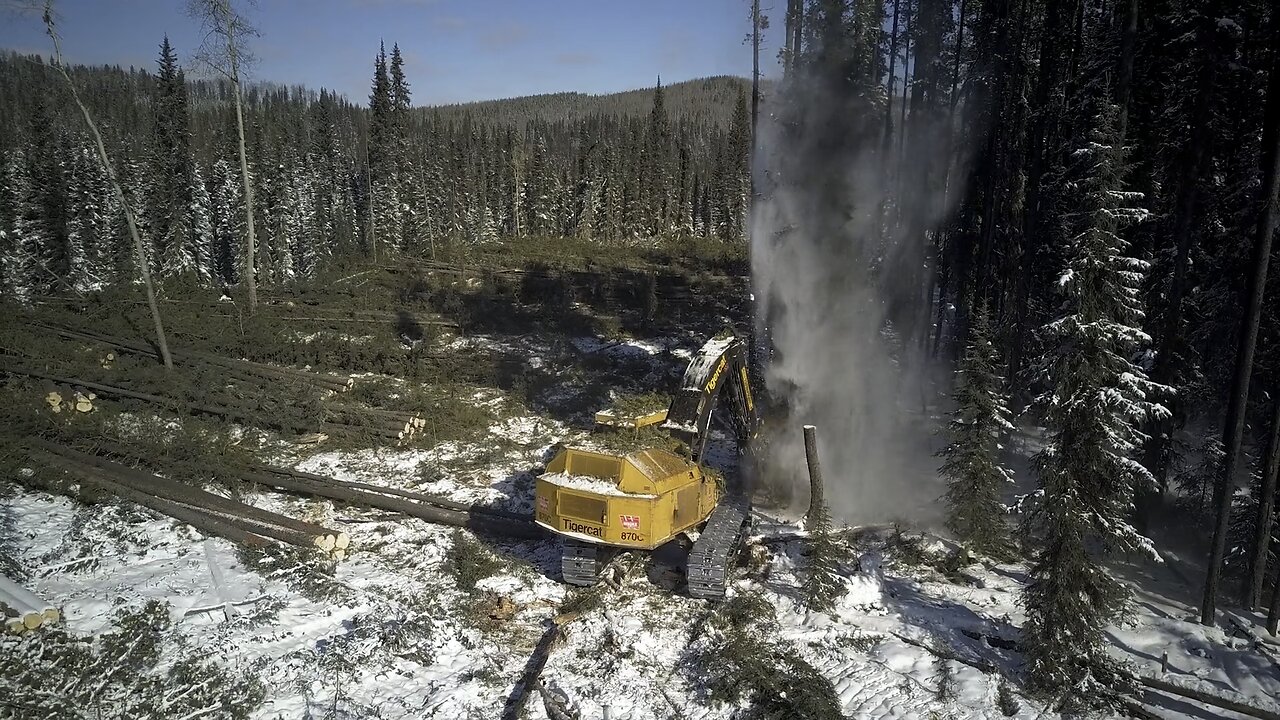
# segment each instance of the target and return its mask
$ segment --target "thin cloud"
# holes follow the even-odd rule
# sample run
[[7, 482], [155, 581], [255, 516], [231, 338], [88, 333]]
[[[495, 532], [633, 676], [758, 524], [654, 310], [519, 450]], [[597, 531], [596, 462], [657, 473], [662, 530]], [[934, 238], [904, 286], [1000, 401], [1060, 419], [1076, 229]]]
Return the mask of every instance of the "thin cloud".
[[521, 44], [531, 36], [531, 30], [525, 25], [514, 23], [508, 23], [483, 33], [478, 36], [479, 45], [484, 49], [493, 50], [501, 49]]
[[467, 25], [467, 21], [463, 18], [455, 16], [440, 16], [432, 18], [432, 24], [434, 29], [449, 31], [455, 31], [464, 29]]
[[566, 52], [553, 56], [554, 61], [558, 64], [568, 66], [582, 66], [595, 65], [600, 63], [601, 59], [597, 56], [591, 53], [583, 52]]
[[387, 6], [400, 5], [426, 7], [437, 4], [439, 0], [347, 0], [353, 5], [358, 7]]

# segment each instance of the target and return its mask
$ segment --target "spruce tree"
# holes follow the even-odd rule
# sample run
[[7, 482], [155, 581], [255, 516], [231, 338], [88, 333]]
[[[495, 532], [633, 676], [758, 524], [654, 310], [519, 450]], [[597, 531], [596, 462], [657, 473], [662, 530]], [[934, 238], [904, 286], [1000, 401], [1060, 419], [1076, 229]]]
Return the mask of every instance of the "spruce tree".
[[225, 160], [218, 160], [212, 167], [210, 173], [210, 219], [212, 234], [212, 250], [213, 262], [218, 281], [225, 286], [235, 285], [240, 279], [241, 259], [244, 253], [241, 243], [240, 221], [244, 216], [242, 210], [242, 185], [230, 163]]
[[644, 214], [641, 221], [647, 234], [659, 235], [667, 229], [667, 214], [670, 203], [670, 146], [671, 142], [670, 123], [664, 100], [664, 90], [659, 78], [653, 94], [653, 103], [649, 119], [641, 182], [641, 208]]
[[1012, 481], [1012, 474], [999, 463], [1000, 437], [1013, 430], [1006, 396], [1001, 389], [1002, 378], [997, 374], [997, 352], [991, 339], [985, 309], [975, 316], [965, 353], [958, 371], [958, 381], [954, 397], [956, 408], [947, 427], [950, 442], [939, 454], [946, 459], [939, 472], [946, 479], [947, 527], [973, 551], [995, 558], [1004, 558], [1009, 555], [1011, 544], [1001, 494]]
[[189, 238], [190, 229], [188, 224], [194, 189], [193, 164], [191, 156], [187, 89], [184, 74], [178, 64], [176, 55], [166, 36], [161, 44], [153, 105], [153, 120], [150, 186], [146, 211], [151, 240], [154, 245], [153, 260], [162, 276], [196, 272], [193, 244], [201, 242]]
[[185, 224], [187, 229], [184, 256], [189, 259], [190, 269], [199, 284], [208, 285], [212, 283], [214, 276], [214, 260], [213, 246], [214, 242], [213, 221], [210, 192], [198, 168], [192, 168], [191, 189]]
[[0, 208], [5, 212], [0, 218], [0, 293], [18, 300], [26, 300], [33, 291], [32, 283], [35, 278], [34, 255], [37, 247], [44, 239], [37, 219], [38, 211], [33, 201], [33, 192], [25, 154], [18, 149], [9, 155], [4, 166], [3, 185], [0, 189]]
[[806, 606], [812, 611], [830, 611], [847, 590], [839, 578], [838, 567], [842, 553], [833, 530], [829, 510], [824, 501], [816, 506], [812, 520], [807, 528], [808, 538], [806, 543], [807, 565], [801, 587], [801, 595]]
[[1149, 549], [1149, 542], [1129, 524], [1134, 491], [1153, 482], [1150, 473], [1132, 457], [1144, 437], [1138, 428], [1151, 417], [1167, 412], [1151, 400], [1158, 389], [1131, 359], [1151, 340], [1139, 327], [1144, 315], [1138, 290], [1148, 263], [1125, 255], [1129, 244], [1117, 233], [1121, 228], [1145, 217], [1146, 211], [1133, 205], [1142, 195], [1123, 190], [1124, 154], [1113, 135], [1114, 108], [1104, 103], [1094, 113], [1087, 143], [1073, 154], [1074, 165], [1065, 221], [1069, 224], [1064, 269], [1057, 283], [1062, 293], [1061, 313], [1042, 330], [1049, 349], [1040, 366], [1048, 388], [1036, 401], [1048, 428], [1047, 447], [1035, 457], [1034, 467], [1042, 491], [1027, 523], [1034, 549], [1029, 584], [1022, 593], [1027, 619], [1023, 631], [1031, 680], [1039, 691], [1067, 702], [1096, 700], [1100, 677], [1114, 664], [1105, 648], [1104, 629], [1126, 606], [1128, 589], [1103, 563], [1107, 554]]
[[751, 128], [745, 93], [740, 88], [733, 118], [730, 125], [722, 172], [724, 177], [725, 239], [739, 241], [745, 239], [745, 228], [747, 212], [749, 206], [750, 176]]

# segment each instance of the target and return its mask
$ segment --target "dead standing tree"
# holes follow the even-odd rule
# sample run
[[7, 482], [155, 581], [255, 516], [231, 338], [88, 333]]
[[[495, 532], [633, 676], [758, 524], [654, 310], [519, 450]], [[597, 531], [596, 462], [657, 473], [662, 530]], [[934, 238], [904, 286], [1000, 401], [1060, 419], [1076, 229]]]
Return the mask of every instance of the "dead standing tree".
[[60, 37], [57, 32], [54, 9], [52, 0], [46, 0], [42, 15], [46, 31], [53, 44], [52, 66], [64, 79], [95, 141], [95, 149], [111, 183], [114, 193], [123, 210], [130, 235], [132, 240], [139, 269], [145, 289], [148, 305], [153, 319], [160, 356], [166, 370], [172, 370], [173, 366], [151, 278], [147, 256], [137, 226], [136, 217], [105, 147], [101, 134], [87, 107], [82, 100], [62, 58]]
[[231, 84], [238, 136], [238, 153], [244, 192], [246, 223], [246, 265], [245, 278], [251, 315], [256, 312], [257, 302], [255, 256], [256, 244], [253, 189], [247, 161], [240, 78], [240, 69], [252, 59], [247, 49], [247, 39], [257, 35], [257, 30], [232, 6], [232, 0], [189, 0], [189, 14], [200, 20], [206, 36], [197, 55], [197, 60], [228, 80]]

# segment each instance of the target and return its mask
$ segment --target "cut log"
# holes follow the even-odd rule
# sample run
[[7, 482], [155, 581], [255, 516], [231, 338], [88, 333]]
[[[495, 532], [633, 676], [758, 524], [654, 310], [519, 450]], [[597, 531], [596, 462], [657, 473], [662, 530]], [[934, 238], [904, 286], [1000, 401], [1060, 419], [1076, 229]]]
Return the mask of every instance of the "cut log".
[[394, 431], [400, 433], [409, 434], [415, 426], [408, 420], [403, 418], [396, 418], [371, 415], [362, 415], [346, 411], [325, 411], [325, 421], [336, 424], [349, 425], [361, 428], [368, 427]]
[[[85, 453], [37, 438], [29, 438], [28, 443], [42, 450], [102, 471], [114, 481], [140, 491], [196, 509], [208, 511], [227, 522], [255, 533], [300, 546], [315, 546], [327, 551], [334, 550], [339, 537], [347, 534], [295, 518], [270, 511], [167, 478], [155, 475], [91, 454]], [[237, 523], [234, 519], [243, 519], [246, 523]]]
[[319, 475], [296, 470], [271, 466], [255, 466], [255, 469], [266, 472], [282, 474], [323, 485], [333, 485], [395, 496], [461, 512], [489, 515], [523, 522], [529, 520], [527, 515], [490, 507], [459, 502], [436, 496], [400, 489], [352, 481], [339, 481]]
[[326, 422], [322, 422], [319, 427], [323, 432], [351, 437], [363, 437], [367, 436], [380, 437], [398, 441], [404, 439], [407, 433], [403, 429], [396, 430], [373, 426], [359, 426]]
[[4, 576], [0, 576], [0, 605], [5, 609], [3, 613], [7, 628], [13, 631], [33, 630], [43, 625], [57, 622], [60, 618], [60, 611], [49, 603], [40, 598], [15, 581]]
[[1204, 704], [1267, 720], [1280, 720], [1280, 708], [1272, 704], [1270, 708], [1256, 706], [1244, 701], [1248, 698], [1237, 694], [1232, 697], [1201, 689], [1191, 687], [1159, 678], [1144, 676], [1133, 676], [1136, 680], [1146, 687], [1191, 699]]
[[234, 526], [206, 512], [163, 499], [112, 481], [102, 472], [54, 455], [47, 455], [52, 463], [80, 478], [85, 483], [98, 489], [188, 524], [210, 535], [218, 536], [240, 544], [252, 547], [262, 547], [272, 544], [267, 538]]
[[0, 373], [13, 374], [62, 382], [93, 389], [110, 396], [132, 399], [159, 405], [175, 411], [218, 416], [248, 424], [256, 424], [276, 429], [301, 433], [314, 429], [291, 421], [286, 418], [273, 421], [269, 418], [263, 418], [245, 409], [215, 406], [204, 404], [190, 404], [171, 398], [88, 381], [52, 375], [41, 371], [0, 364]]
[[523, 538], [542, 538], [543, 534], [537, 525], [527, 520], [520, 521], [474, 512], [465, 512], [445, 509], [383, 494], [356, 489], [335, 484], [320, 483], [282, 474], [263, 472], [248, 472], [241, 476], [246, 481], [299, 493], [324, 497], [357, 505], [362, 505], [400, 513], [435, 523], [469, 528], [478, 531], [503, 536]]

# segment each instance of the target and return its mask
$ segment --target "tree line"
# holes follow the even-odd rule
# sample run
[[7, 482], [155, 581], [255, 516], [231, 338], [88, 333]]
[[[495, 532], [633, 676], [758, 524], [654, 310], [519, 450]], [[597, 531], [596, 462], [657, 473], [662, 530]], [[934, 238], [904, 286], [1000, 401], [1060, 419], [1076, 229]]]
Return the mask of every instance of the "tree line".
[[[1211, 624], [1223, 596], [1251, 609], [1275, 594], [1275, 561], [1269, 552], [1280, 451], [1280, 303], [1272, 258], [1280, 132], [1280, 14], [1270, 2], [1186, 0], [789, 0], [784, 7], [783, 81], [768, 102], [780, 130], [775, 151], [762, 155], [772, 175], [760, 190], [757, 244], [787, 245], [798, 231], [860, 243], [868, 251], [846, 271], [875, 287], [903, 350], [957, 364], [956, 410], [943, 465], [952, 530], [981, 552], [1000, 558], [1019, 548], [1031, 562], [1024, 633], [1031, 674], [1040, 690], [1080, 702], [1114, 697], [1103, 687], [1118, 676], [1104, 649], [1103, 627], [1124, 613], [1128, 591], [1105, 566], [1116, 553], [1152, 551], [1148, 538], [1173, 504], [1189, 514], [1208, 550], [1202, 621]], [[1046, 428], [1046, 449], [1034, 458], [1034, 491], [1016, 502], [1024, 526], [1016, 544], [1008, 522], [1009, 473], [1000, 445], [1016, 414]]]
[[[254, 274], [259, 284], [280, 285], [311, 275], [327, 261], [430, 256], [446, 249], [506, 239], [571, 236], [611, 243], [659, 237], [700, 236], [743, 242], [748, 198], [749, 128], [742, 80], [717, 77], [676, 86], [681, 112], [669, 112], [661, 83], [648, 92], [642, 113], [633, 93], [623, 102], [606, 95], [559, 112], [546, 112], [560, 97], [519, 99], [514, 110], [500, 102], [416, 109], [398, 45], [376, 53], [367, 108], [329, 91], [256, 83], [243, 87], [245, 140], [255, 227]], [[157, 275], [232, 289], [242, 283], [247, 266], [245, 193], [237, 157], [233, 86], [227, 79], [189, 79], [167, 37], [161, 42], [156, 68], [72, 67], [69, 73], [102, 126], [130, 202], [135, 205], [151, 269]], [[132, 280], [137, 274], [121, 210], [87, 136], [49, 62], [38, 56], [0, 54], [0, 291], [11, 297], [85, 291]]]

